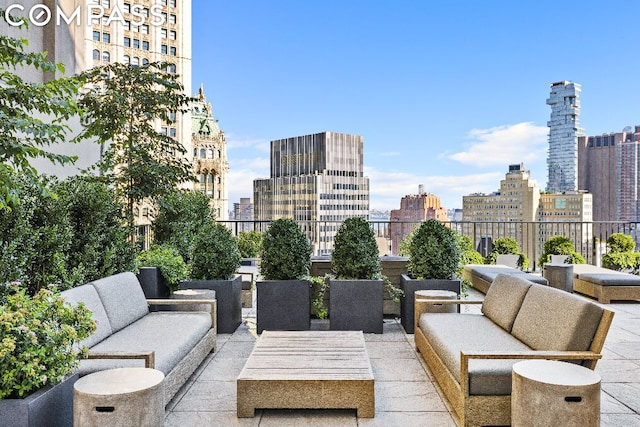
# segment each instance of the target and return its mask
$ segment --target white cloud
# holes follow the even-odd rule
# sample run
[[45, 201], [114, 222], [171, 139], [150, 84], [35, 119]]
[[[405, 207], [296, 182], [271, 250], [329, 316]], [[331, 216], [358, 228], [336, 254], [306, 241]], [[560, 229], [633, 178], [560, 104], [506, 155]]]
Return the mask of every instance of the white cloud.
[[269, 158], [249, 158], [243, 159], [229, 160], [228, 186], [229, 208], [233, 207], [233, 203], [239, 202], [241, 197], [248, 197], [253, 199], [253, 179], [268, 178], [269, 174], [270, 163]]
[[232, 134], [226, 134], [227, 146], [227, 150], [254, 149], [260, 152], [269, 153], [270, 151], [270, 141], [262, 139], [257, 139], [237, 137]]
[[407, 195], [418, 193], [418, 186], [422, 183], [425, 192], [434, 194], [440, 198], [442, 206], [447, 209], [462, 207], [462, 196], [478, 192], [489, 193], [498, 190], [500, 180], [504, 178], [504, 173], [494, 172], [457, 176], [427, 176], [401, 172], [390, 173], [381, 171], [370, 167], [365, 167], [365, 176], [370, 177], [370, 205], [372, 209], [399, 209], [401, 198]]
[[545, 157], [546, 149], [548, 128], [534, 125], [530, 122], [525, 122], [512, 125], [506, 125], [485, 129], [472, 129], [468, 134], [468, 148], [464, 151], [447, 156], [451, 159], [467, 165], [473, 165], [481, 167], [522, 163], [532, 163]]

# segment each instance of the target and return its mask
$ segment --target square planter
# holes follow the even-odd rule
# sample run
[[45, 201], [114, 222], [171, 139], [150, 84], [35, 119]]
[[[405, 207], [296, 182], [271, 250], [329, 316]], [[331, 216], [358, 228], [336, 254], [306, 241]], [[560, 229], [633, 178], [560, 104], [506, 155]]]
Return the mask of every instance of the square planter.
[[[147, 299], [155, 299], [170, 298], [170, 291], [167, 285], [164, 277], [158, 267], [140, 267], [137, 276], [139, 282]], [[157, 305], [150, 305], [150, 311], [168, 310], [169, 307]]]
[[360, 330], [366, 333], [383, 333], [383, 280], [330, 280], [329, 315], [331, 330]]
[[73, 384], [78, 380], [78, 373], [69, 376], [58, 384], [41, 388], [23, 399], [0, 399], [0, 424], [15, 427], [66, 426], [72, 427], [73, 423]]
[[310, 283], [305, 280], [271, 280], [256, 282], [257, 302], [257, 332], [261, 334], [263, 330], [310, 330]]
[[218, 333], [222, 333], [226, 334], [233, 333], [242, 322], [242, 276], [236, 275], [234, 279], [228, 280], [199, 280], [183, 281], [181, 284], [181, 289], [208, 289], [216, 291], [217, 309], [217, 323]]
[[400, 307], [401, 311], [401, 323], [407, 334], [414, 334], [414, 293], [418, 290], [441, 290], [452, 291], [459, 295], [461, 291], [461, 280], [436, 279], [422, 280], [412, 279], [404, 273], [401, 277], [401, 288], [404, 292], [404, 296], [401, 297]]

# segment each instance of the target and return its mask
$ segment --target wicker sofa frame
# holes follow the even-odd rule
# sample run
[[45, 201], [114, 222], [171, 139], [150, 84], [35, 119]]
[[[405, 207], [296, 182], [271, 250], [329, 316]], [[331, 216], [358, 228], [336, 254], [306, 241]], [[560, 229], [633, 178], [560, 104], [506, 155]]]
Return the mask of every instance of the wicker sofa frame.
[[[491, 394], [475, 395], [470, 392], [470, 362], [474, 360], [492, 360], [507, 359], [511, 365], [521, 359], [544, 359], [570, 361], [575, 361], [590, 369], [595, 369], [596, 363], [601, 357], [601, 353], [614, 313], [601, 307], [601, 315], [596, 325], [592, 325], [594, 332], [590, 345], [584, 351], [576, 351], [545, 349], [521, 351], [487, 350], [479, 351], [471, 347], [460, 351], [460, 382], [445, 361], [446, 357], [438, 350], [438, 346], [429, 340], [420, 325], [421, 318], [427, 312], [431, 304], [483, 304], [483, 301], [460, 300], [415, 300], [415, 346], [430, 370], [439, 387], [439, 391], [450, 405], [455, 420], [459, 426], [511, 425], [511, 394]], [[448, 316], [445, 321], [455, 323], [457, 316], [475, 316], [466, 313], [461, 308], [461, 313], [427, 313], [424, 321], [428, 322], [429, 316]], [[526, 282], [523, 278], [503, 275], [495, 279], [503, 284], [502, 288], [507, 290], [513, 286], [514, 282]], [[551, 299], [563, 292], [567, 298], [581, 298], [549, 287], [531, 283], [530, 287], [543, 288], [542, 292], [549, 291]], [[460, 334], [470, 334], [474, 331], [460, 330]], [[596, 305], [583, 299], [585, 304]], [[531, 327], [541, 327], [533, 322]], [[495, 324], [496, 329], [502, 327]]]

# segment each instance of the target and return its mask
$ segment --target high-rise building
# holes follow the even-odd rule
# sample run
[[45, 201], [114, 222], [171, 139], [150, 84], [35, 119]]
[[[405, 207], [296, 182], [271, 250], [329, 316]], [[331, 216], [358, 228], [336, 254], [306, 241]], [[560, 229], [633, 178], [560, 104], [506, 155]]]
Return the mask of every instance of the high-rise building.
[[554, 193], [559, 193], [563, 191], [573, 191], [578, 190], [578, 137], [584, 136], [584, 130], [580, 128], [579, 118], [580, 114], [580, 96], [581, 88], [579, 84], [566, 81], [551, 83], [550, 97], [545, 102], [552, 107], [550, 118], [547, 124], [549, 128], [549, 146], [547, 163], [548, 169], [548, 176], [547, 191]]
[[593, 194], [593, 221], [640, 221], [640, 146], [640, 126], [626, 128], [621, 132], [583, 137], [579, 138], [579, 188], [586, 190]]
[[335, 234], [342, 221], [350, 217], [361, 217], [369, 219], [369, 179], [363, 175], [363, 137], [358, 135], [330, 132], [315, 134], [271, 141], [270, 168], [270, 178], [254, 180], [254, 216], [256, 220], [273, 220], [283, 217], [293, 218], [302, 224], [303, 229], [309, 237], [316, 254], [327, 254], [331, 252]]
[[244, 221], [239, 224], [235, 227], [240, 231], [250, 231], [254, 230], [253, 224], [247, 221], [253, 221], [254, 217], [253, 207], [253, 203], [251, 202], [251, 198], [240, 198], [240, 202], [233, 203], [233, 208], [232, 219], [238, 221]]
[[212, 105], [206, 99], [203, 87], [201, 87], [192, 105], [192, 130], [193, 164], [198, 181], [195, 189], [203, 193], [209, 198], [211, 207], [216, 220], [228, 220], [228, 191], [227, 182], [228, 176], [227, 145], [225, 136], [213, 114]]
[[400, 209], [392, 210], [390, 216], [389, 233], [391, 241], [391, 255], [397, 255], [400, 247], [400, 243], [408, 234], [412, 232], [417, 223], [431, 219], [435, 219], [444, 222], [449, 222], [447, 211], [442, 205], [439, 197], [433, 194], [425, 193], [423, 185], [420, 185], [418, 194], [404, 196], [401, 200], [401, 204]]

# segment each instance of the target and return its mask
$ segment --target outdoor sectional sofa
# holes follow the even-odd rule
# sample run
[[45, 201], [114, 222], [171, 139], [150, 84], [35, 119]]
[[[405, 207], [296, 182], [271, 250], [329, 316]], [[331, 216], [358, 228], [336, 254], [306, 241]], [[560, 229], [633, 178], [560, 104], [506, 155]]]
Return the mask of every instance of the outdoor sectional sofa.
[[[614, 313], [580, 297], [551, 287], [536, 284], [516, 275], [499, 274], [490, 287], [484, 301], [415, 300], [415, 344], [440, 387], [442, 393], [451, 404], [458, 424], [462, 426], [510, 425], [512, 365], [520, 359], [551, 359], [573, 361], [595, 370]], [[482, 304], [482, 314], [470, 314], [461, 307], [461, 313], [442, 313], [428, 312], [430, 304]]]
[[482, 264], [469, 264], [464, 266], [463, 273], [463, 278], [469, 281], [474, 288], [486, 294], [494, 280], [499, 274], [515, 275], [535, 283], [544, 285], [548, 285], [548, 281], [544, 277], [528, 273], [518, 269], [499, 264], [490, 265]]
[[619, 271], [612, 270], [587, 264], [573, 264], [573, 291], [595, 298], [601, 303], [607, 304], [614, 300], [640, 300], [640, 276]]
[[[81, 360], [79, 371], [80, 376], [104, 369], [138, 366], [158, 369], [164, 373], [165, 406], [207, 356], [216, 349], [216, 300], [181, 300], [159, 299], [147, 300], [136, 276], [129, 271], [104, 278], [63, 292], [64, 298], [71, 303], [83, 302], [93, 313], [93, 318], [97, 324], [97, 329], [92, 335], [81, 343], [89, 348], [89, 358]], [[211, 304], [211, 312], [163, 311], [149, 312], [148, 304], [164, 305]]]

